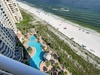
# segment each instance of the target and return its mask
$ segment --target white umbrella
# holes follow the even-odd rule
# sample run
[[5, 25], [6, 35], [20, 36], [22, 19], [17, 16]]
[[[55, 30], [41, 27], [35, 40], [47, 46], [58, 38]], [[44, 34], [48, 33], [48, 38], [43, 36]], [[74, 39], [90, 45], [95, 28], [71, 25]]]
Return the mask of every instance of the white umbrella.
[[51, 54], [47, 53], [45, 53], [43, 57], [48, 60], [52, 59], [51, 58]]

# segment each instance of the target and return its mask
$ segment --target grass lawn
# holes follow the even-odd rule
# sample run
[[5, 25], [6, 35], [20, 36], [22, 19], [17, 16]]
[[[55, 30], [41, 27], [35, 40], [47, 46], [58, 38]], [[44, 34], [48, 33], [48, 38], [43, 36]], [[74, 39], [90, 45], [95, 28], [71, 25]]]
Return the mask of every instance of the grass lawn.
[[[92, 64], [86, 61], [80, 56], [75, 53], [63, 40], [59, 39], [59, 37], [54, 34], [54, 33], [49, 30], [48, 29], [46, 26], [39, 26], [35, 27], [37, 31], [38, 31], [37, 36], [41, 36], [45, 39], [44, 40], [47, 44], [48, 45], [56, 51], [59, 57], [58, 59], [60, 63], [61, 64], [69, 70], [72, 74], [73, 75], [96, 75], [100, 74], [100, 70], [96, 69]], [[61, 49], [67, 52], [68, 54], [67, 56], [65, 53], [61, 52]], [[75, 62], [77, 61], [79, 65], [75, 65]], [[70, 58], [68, 58], [68, 55], [70, 55]], [[48, 34], [49, 36], [50, 37], [47, 36]]]
[[21, 11], [23, 18], [23, 19], [24, 20], [20, 21], [21, 22], [17, 24], [17, 27], [20, 31], [21, 29], [22, 34], [24, 34], [25, 35], [30, 28], [34, 28], [34, 27], [31, 22], [32, 20], [32, 16], [31, 15], [27, 13], [22, 10]]
[[[94, 65], [86, 61], [80, 56], [75, 53], [67, 44], [52, 32], [53, 31], [48, 30], [48, 27], [44, 25], [39, 24], [34, 26], [34, 25], [31, 24], [32, 17], [30, 17], [32, 16], [28, 14], [23, 11], [21, 11], [23, 16], [23, 21], [22, 21], [18, 24], [17, 25], [18, 29], [20, 29], [22, 33], [22, 34], [26, 34], [26, 33], [30, 28], [35, 27], [36, 31], [37, 31], [37, 35], [38, 37], [41, 36], [45, 39], [44, 40], [49, 47], [50, 47], [56, 51], [56, 52], [59, 56], [58, 61], [59, 59], [60, 64], [68, 69], [72, 74], [73, 75], [96, 75], [100, 74], [100, 70], [97, 69], [93, 66]], [[61, 50], [66, 51], [68, 55], [67, 55], [63, 52], [61, 52]], [[57, 63], [55, 66], [55, 70], [57, 67]], [[76, 62], [77, 60], [78, 65], [74, 63], [76, 63]], [[47, 63], [47, 67], [49, 64], [50, 63]], [[70, 55], [70, 58], [67, 56]], [[50, 36], [47, 36], [48, 35]]]

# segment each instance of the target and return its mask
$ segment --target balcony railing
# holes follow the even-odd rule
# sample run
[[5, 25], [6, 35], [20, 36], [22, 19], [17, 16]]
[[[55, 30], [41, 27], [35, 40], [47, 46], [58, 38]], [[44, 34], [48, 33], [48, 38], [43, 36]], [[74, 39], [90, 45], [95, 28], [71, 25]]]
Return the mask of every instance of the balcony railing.
[[47, 74], [36, 69], [31, 67], [19, 62], [7, 57], [2, 55], [1, 53], [0, 56], [0, 68], [5, 70], [9, 72], [14, 75], [47, 75]]

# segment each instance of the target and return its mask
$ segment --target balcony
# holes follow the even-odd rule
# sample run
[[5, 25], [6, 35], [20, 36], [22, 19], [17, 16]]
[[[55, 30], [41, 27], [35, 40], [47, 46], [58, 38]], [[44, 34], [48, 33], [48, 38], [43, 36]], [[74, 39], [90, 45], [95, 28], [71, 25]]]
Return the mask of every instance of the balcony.
[[0, 60], [3, 60], [1, 61], [0, 62], [0, 68], [6, 70], [6, 71], [12, 73], [10, 74], [19, 75], [47, 75], [47, 74], [36, 69], [31, 67], [19, 62], [9, 58], [0, 54]]

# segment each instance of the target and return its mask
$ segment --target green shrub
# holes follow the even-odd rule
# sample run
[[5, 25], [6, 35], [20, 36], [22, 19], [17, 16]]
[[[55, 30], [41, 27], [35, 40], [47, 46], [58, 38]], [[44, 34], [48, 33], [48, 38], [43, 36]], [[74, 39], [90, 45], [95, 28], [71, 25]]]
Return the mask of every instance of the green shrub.
[[51, 71], [46, 72], [50, 75], [51, 75]]
[[56, 71], [58, 67], [58, 63], [55, 63], [54, 68]]
[[[45, 43], [49, 45], [49, 47], [53, 48], [57, 53], [59, 57], [58, 60], [60, 63], [62, 65], [68, 69], [72, 74], [73, 75], [96, 75], [100, 74], [100, 70], [97, 69], [93, 66], [94, 65], [86, 61], [80, 56], [75, 53], [67, 44], [52, 32], [53, 31], [48, 30], [48, 28], [44, 26], [45, 27], [41, 26], [37, 28], [38, 32], [38, 35], [41, 35], [44, 39], [45, 42], [47, 42]], [[79, 65], [76, 66], [74, 60], [78, 62], [79, 64]], [[73, 60], [72, 60], [69, 58], [68, 57], [69, 54], [70, 56]], [[80, 64], [83, 67], [79, 68]], [[55, 69], [57, 69], [57, 66], [54, 66]], [[61, 49], [64, 51], [64, 52], [61, 51]], [[63, 53], [66, 52], [68, 54]], [[47, 36], [48, 34], [49, 36], [50, 37]]]
[[58, 75], [67, 75], [67, 73], [62, 71], [63, 72], [59, 72]]
[[25, 64], [28, 65], [30, 64], [26, 61]]
[[47, 61], [46, 64], [47, 68], [50, 64], [50, 61]]
[[20, 31], [21, 29], [22, 34], [24, 34], [25, 35], [30, 28], [34, 28], [35, 27], [31, 24], [32, 18], [33, 17], [29, 14], [28, 14], [22, 10], [21, 11], [23, 18], [23, 19], [24, 20], [20, 21], [21, 22], [17, 24], [17, 27]]
[[27, 51], [30, 53], [32, 53], [32, 48], [30, 47], [28, 47]]

